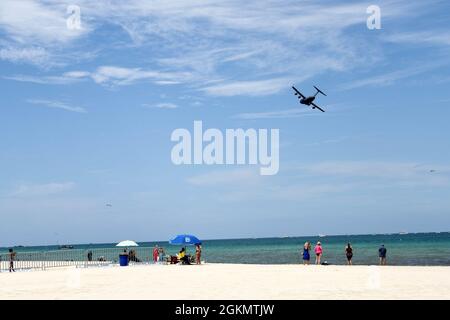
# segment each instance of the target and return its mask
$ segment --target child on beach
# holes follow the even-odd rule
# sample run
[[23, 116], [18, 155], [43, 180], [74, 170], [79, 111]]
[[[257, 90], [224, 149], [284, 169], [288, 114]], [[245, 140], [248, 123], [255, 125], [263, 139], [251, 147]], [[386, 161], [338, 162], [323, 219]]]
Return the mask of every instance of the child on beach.
[[303, 264], [305, 265], [309, 265], [310, 261], [310, 252], [311, 246], [310, 242], [305, 242], [303, 249]]
[[315, 263], [318, 265], [320, 265], [321, 261], [321, 257], [323, 253], [323, 249], [321, 245], [321, 244], [320, 240], [316, 245], [314, 249], [314, 251], [316, 255]]

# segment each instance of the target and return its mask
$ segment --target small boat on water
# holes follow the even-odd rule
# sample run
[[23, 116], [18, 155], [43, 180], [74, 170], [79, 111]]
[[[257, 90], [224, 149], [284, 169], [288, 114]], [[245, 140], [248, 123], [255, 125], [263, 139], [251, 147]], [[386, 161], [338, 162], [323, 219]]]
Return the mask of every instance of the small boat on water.
[[318, 235], [320, 238], [325, 237], [327, 236], [324, 234], [320, 234]]
[[58, 248], [58, 250], [61, 250], [74, 249], [74, 246], [70, 245], [60, 245]]

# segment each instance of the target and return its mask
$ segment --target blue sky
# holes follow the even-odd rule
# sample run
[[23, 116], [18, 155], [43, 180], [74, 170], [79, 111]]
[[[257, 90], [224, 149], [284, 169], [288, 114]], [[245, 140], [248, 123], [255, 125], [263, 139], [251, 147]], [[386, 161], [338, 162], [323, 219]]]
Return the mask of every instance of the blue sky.
[[[190, 232], [202, 238], [248, 237], [431, 231], [449, 231], [450, 219], [450, 109], [450, 5], [445, 1], [372, 1], [206, 1], [55, 1], [0, 1], [0, 169], [0, 245], [63, 243], [114, 242], [128, 238], [139, 241], [165, 240], [179, 233]], [[256, 166], [174, 166], [170, 160], [170, 133], [177, 128], [192, 129], [194, 120], [202, 120], [204, 128], [275, 128], [280, 130], [280, 172], [274, 176], [260, 176]], [[299, 105], [290, 88], [293, 83], [304, 93], [314, 93], [312, 85], [317, 85], [329, 95], [318, 99], [324, 114]], [[381, 30], [368, 30], [366, 8], [374, 3], [381, 8]], [[67, 29], [67, 5], [78, 5], [81, 10], [81, 29]]]

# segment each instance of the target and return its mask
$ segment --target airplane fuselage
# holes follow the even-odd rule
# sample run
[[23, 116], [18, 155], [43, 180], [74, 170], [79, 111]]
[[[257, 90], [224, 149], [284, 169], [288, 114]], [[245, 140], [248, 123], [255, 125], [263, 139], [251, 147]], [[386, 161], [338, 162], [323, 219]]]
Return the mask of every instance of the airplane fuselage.
[[311, 96], [309, 97], [300, 99], [300, 103], [305, 105], [309, 105], [308, 106], [312, 104], [315, 99], [315, 96]]

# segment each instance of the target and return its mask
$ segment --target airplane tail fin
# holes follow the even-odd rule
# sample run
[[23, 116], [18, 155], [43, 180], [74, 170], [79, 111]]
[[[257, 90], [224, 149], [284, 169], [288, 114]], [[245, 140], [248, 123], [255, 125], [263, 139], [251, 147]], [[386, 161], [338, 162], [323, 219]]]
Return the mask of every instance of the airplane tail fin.
[[318, 88], [315, 86], [313, 87], [320, 93], [325, 96], [328, 96]]

